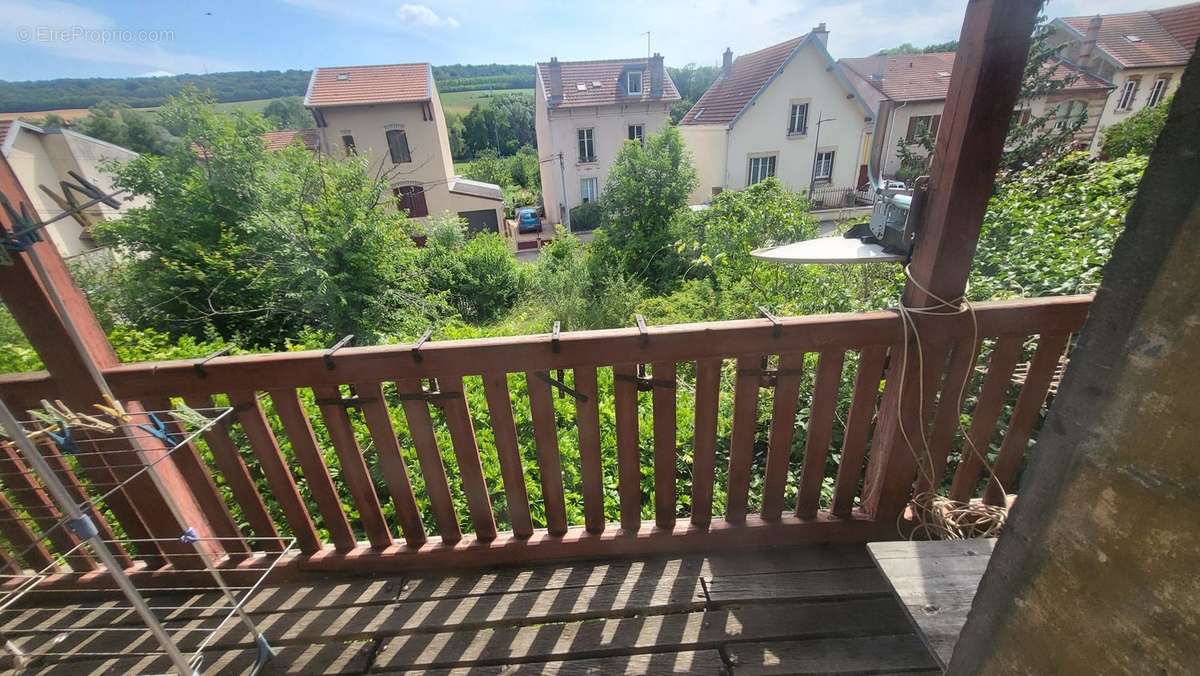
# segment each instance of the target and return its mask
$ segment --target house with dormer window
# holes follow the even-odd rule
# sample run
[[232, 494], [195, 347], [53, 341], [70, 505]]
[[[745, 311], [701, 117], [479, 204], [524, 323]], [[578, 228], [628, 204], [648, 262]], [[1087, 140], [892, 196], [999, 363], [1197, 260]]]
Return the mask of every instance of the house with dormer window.
[[670, 107], [680, 96], [671, 78], [665, 71], [661, 54], [649, 58], [562, 62], [555, 58], [537, 65], [535, 90], [535, 128], [539, 154], [542, 191], [546, 217], [550, 223], [566, 223], [570, 209], [585, 203], [597, 201], [603, 192], [609, 169], [622, 145], [628, 141], [642, 142], [646, 135], [656, 132], [668, 124]]
[[503, 221], [503, 196], [499, 186], [455, 176], [445, 118], [429, 63], [322, 68], [314, 69], [304, 101], [317, 123], [316, 149], [336, 157], [364, 156], [370, 174], [382, 176], [390, 187], [397, 207], [416, 220], [449, 211], [464, 219], [472, 231], [496, 232]]

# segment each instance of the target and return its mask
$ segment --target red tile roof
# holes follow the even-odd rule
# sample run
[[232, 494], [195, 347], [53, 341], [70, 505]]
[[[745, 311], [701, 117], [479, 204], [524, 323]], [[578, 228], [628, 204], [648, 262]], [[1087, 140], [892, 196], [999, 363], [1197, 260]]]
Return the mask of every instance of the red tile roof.
[[[568, 107], [589, 106], [657, 100], [662, 101], [675, 101], [681, 98], [674, 83], [664, 68], [662, 97], [656, 99], [652, 96], [650, 84], [649, 59], [622, 59], [569, 62], [559, 62], [563, 84], [563, 101], [554, 107]], [[642, 72], [642, 94], [626, 95], [621, 80], [626, 72]], [[546, 100], [550, 101], [550, 63], [537, 63], [543, 88], [542, 93]]]
[[286, 147], [297, 139], [309, 150], [316, 150], [318, 146], [318, 129], [290, 129], [263, 133], [263, 138], [266, 150], [271, 151], [278, 150]]
[[687, 125], [727, 124], [736, 118], [739, 114], [780, 68], [803, 40], [805, 35], [739, 57], [734, 61], [730, 74], [720, 76], [682, 119], [680, 124]]
[[[1121, 65], [1128, 68], [1166, 66], [1186, 64], [1194, 50], [1197, 37], [1200, 33], [1200, 2], [1159, 10], [1103, 15], [1097, 45]], [[1079, 16], [1060, 19], [1081, 35], [1086, 35], [1092, 16]]]
[[428, 63], [317, 68], [313, 71], [305, 98], [305, 106], [315, 107], [427, 101], [431, 99], [433, 90], [431, 67]]
[[[907, 54], [840, 59], [840, 63], [859, 77], [851, 79], [857, 84], [865, 82], [884, 96], [895, 101], [929, 101], [946, 99], [955, 57], [954, 51], [923, 54]], [[1052, 60], [1047, 67], [1053, 69], [1053, 78], [1064, 79], [1073, 74], [1078, 77], [1064, 91], [1091, 91], [1112, 88], [1111, 84], [1095, 76], [1085, 73], [1069, 63], [1059, 60]], [[872, 75], [878, 71], [881, 58], [886, 60], [883, 80], [873, 79]], [[863, 92], [864, 98], [870, 100], [879, 98], [871, 92]]]

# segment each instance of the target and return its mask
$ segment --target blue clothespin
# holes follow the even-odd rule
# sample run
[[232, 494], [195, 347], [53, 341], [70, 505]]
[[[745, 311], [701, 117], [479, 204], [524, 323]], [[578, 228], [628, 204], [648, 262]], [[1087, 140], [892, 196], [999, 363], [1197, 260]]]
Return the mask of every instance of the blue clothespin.
[[137, 427], [152, 435], [171, 447], [178, 445], [179, 441], [167, 428], [166, 423], [159, 418], [155, 413], [146, 413], [153, 424], [153, 427], [146, 424], [138, 424]]
[[49, 429], [46, 430], [47, 435], [53, 440], [57, 448], [64, 454], [68, 455], [72, 455], [82, 452], [73, 436], [72, 428], [64, 421], [58, 418], [58, 427], [60, 431], [57, 433]]
[[179, 538], [180, 541], [185, 544], [193, 544], [199, 540], [198, 535], [193, 527], [188, 527]]

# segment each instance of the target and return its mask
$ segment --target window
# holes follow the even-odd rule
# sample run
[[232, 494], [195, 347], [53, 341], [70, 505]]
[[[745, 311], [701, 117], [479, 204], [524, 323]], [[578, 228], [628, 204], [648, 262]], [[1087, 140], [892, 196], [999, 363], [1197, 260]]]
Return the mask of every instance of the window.
[[1136, 94], [1139, 82], [1138, 78], [1130, 78], [1125, 83], [1122, 89], [1116, 110], [1124, 111], [1131, 110]]
[[753, 157], [749, 158], [749, 163], [747, 185], [752, 185], [775, 175], [776, 169], [776, 155], [769, 156]]
[[347, 156], [356, 154], [356, 148], [353, 136], [347, 132], [342, 132], [341, 139]]
[[1059, 104], [1056, 110], [1056, 116], [1055, 127], [1059, 129], [1063, 129], [1086, 117], [1087, 106], [1087, 102], [1082, 100], [1071, 100]]
[[580, 196], [583, 203], [595, 202], [598, 198], [598, 178], [592, 177], [587, 178], [582, 178], [580, 182]]
[[596, 158], [594, 150], [594, 138], [593, 129], [589, 128], [577, 130], [578, 140], [579, 162], [595, 162]]
[[921, 138], [927, 134], [931, 139], [936, 139], [940, 123], [941, 115], [923, 115], [909, 118], [906, 140], [910, 143], [918, 142]]
[[390, 129], [385, 132], [392, 163], [407, 163], [412, 161], [411, 154], [405, 131], [402, 129]]
[[808, 103], [802, 104], [792, 104], [790, 110], [788, 130], [788, 135], [802, 135], [807, 133], [807, 123]]
[[644, 126], [639, 124], [640, 125], [628, 125], [628, 139], [643, 143]]
[[814, 180], [819, 181], [830, 181], [832, 177], [835, 153], [834, 151], [825, 151], [817, 153], [815, 165]]
[[627, 93], [631, 95], [640, 94], [642, 93], [642, 72], [628, 72], [626, 75]]
[[398, 199], [398, 203], [399, 208], [407, 212], [410, 217], [423, 217], [429, 214], [423, 186], [417, 185], [403, 186], [392, 189], [394, 196]]
[[1165, 76], [1161, 76], [1155, 80], [1151, 93], [1147, 102], [1146, 107], [1155, 107], [1165, 98], [1166, 89], [1169, 83], [1169, 77]]
[[1014, 117], [1017, 124], [1023, 125], [1028, 124], [1032, 116], [1032, 112], [1031, 109], [1026, 108], [1024, 109], [1019, 109], [1014, 111]]

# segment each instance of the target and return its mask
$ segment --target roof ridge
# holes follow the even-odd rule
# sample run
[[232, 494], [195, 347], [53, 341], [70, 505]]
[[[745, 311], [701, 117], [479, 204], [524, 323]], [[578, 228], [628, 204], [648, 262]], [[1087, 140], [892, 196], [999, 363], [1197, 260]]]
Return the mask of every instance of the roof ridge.
[[366, 68], [381, 68], [403, 66], [431, 66], [431, 62], [423, 61], [421, 62], [393, 63], [389, 64], [344, 65], [342, 66], [326, 66], [314, 67], [312, 71], [327, 70], [361, 69]]
[[[575, 61], [556, 61], [560, 65], [574, 65], [597, 64], [625, 63], [634, 62], [644, 62], [648, 63], [650, 57], [637, 57], [633, 58], [596, 59]], [[548, 66], [552, 63], [548, 61], [544, 62], [538, 61], [537, 66]]]
[[811, 31], [795, 37], [784, 40], [778, 43], [761, 48], [752, 52], [748, 52], [737, 56], [734, 60], [735, 64], [739, 59], [756, 55], [760, 53], [780, 47], [788, 43], [801, 41], [808, 37], [811, 33]]

